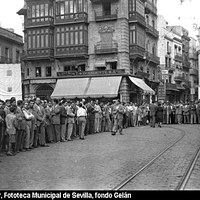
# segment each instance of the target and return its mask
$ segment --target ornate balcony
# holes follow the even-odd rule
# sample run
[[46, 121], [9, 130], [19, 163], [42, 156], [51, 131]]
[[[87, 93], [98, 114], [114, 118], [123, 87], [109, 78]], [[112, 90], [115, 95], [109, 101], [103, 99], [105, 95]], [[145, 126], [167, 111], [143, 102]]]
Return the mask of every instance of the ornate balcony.
[[178, 91], [177, 88], [176, 84], [168, 83], [166, 83], [166, 90], [174, 91]]
[[69, 13], [60, 15], [56, 15], [55, 18], [55, 25], [68, 23], [78, 23], [83, 22], [87, 23], [88, 19], [88, 14], [84, 12], [79, 12], [81, 13]]
[[156, 15], [157, 15], [157, 9], [155, 5], [151, 2], [148, 0], [145, 2], [145, 13], [147, 14], [152, 13]]
[[50, 16], [45, 16], [43, 17], [38, 17], [32, 18], [28, 18], [26, 22], [25, 23], [25, 28], [37, 27], [42, 26], [53, 26], [54, 24], [54, 18]]
[[183, 62], [183, 60], [182, 55], [177, 53], [174, 58], [174, 60], [179, 62]]
[[150, 74], [145, 72], [139, 71], [137, 71], [137, 73], [135, 75], [141, 78], [145, 78], [148, 79], [150, 75]]
[[104, 21], [117, 20], [118, 18], [118, 11], [116, 8], [116, 10], [111, 12], [111, 13], [95, 12], [95, 21], [98, 22]]
[[104, 44], [98, 43], [100, 44], [95, 45], [95, 54], [108, 54], [117, 53], [118, 51], [118, 43], [112, 43], [111, 45], [109, 44]]
[[160, 37], [159, 36], [159, 32], [153, 27], [148, 24], [146, 24], [147, 29], [146, 27], [146, 33], [150, 34], [156, 38]]
[[148, 52], [146, 52], [146, 59], [150, 62], [157, 64], [160, 64], [160, 58], [157, 56]]
[[138, 57], [142, 59], [144, 59], [145, 51], [146, 50], [138, 45], [132, 45], [132, 43], [129, 47], [130, 51], [130, 57], [136, 59], [134, 58], [138, 58]]
[[75, 58], [78, 57], [87, 57], [88, 55], [88, 46], [84, 45], [77, 45], [73, 46], [66, 46], [56, 47], [55, 56], [56, 58], [71, 57]]
[[136, 22], [145, 27], [146, 27], [145, 17], [144, 17], [140, 14], [136, 12], [129, 12], [129, 22]]
[[53, 58], [54, 54], [54, 50], [51, 48], [40, 48], [36, 49], [28, 49], [27, 51], [22, 58], [22, 60], [34, 60], [38, 59], [36, 60], [43, 59], [49, 59]]

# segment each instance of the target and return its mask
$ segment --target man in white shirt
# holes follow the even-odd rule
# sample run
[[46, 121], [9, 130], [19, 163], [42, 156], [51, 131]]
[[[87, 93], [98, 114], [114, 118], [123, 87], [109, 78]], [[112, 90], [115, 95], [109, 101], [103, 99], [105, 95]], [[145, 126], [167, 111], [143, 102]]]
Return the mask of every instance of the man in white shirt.
[[79, 128], [79, 133], [80, 139], [84, 140], [84, 135], [86, 123], [86, 119], [87, 113], [85, 109], [84, 110], [83, 106], [81, 102], [79, 105], [79, 107], [77, 111], [78, 124]]

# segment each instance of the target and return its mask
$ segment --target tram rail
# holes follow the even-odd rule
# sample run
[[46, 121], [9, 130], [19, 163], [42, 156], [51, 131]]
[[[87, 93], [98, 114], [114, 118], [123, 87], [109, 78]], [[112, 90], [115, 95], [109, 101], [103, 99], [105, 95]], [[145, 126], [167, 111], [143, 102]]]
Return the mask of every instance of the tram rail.
[[[186, 133], [184, 130], [174, 127], [168, 126], [168, 128], [170, 128], [180, 131], [181, 135], [180, 137], [171, 144], [169, 145], [156, 156], [152, 159], [145, 165], [141, 168], [135, 173], [130, 176], [114, 187], [112, 190], [117, 191], [121, 190], [125, 186], [129, 183], [136, 177], [140, 174], [146, 169], [148, 168], [159, 158], [170, 149], [173, 147], [181, 140], [185, 137]], [[199, 148], [199, 152], [200, 154], [200, 150]]]

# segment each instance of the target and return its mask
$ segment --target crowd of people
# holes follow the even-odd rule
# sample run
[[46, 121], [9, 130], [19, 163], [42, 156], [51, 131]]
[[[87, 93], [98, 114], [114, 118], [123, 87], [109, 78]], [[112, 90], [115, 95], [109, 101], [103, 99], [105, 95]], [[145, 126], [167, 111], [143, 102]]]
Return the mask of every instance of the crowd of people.
[[48, 147], [50, 143], [54, 143], [70, 141], [78, 138], [79, 139], [84, 140], [86, 135], [104, 132], [109, 132], [114, 136], [118, 132], [123, 136], [123, 129], [130, 127], [137, 127], [149, 125], [154, 128], [157, 122], [159, 128], [164, 124], [200, 124], [200, 101], [196, 102], [184, 103], [180, 102], [176, 103], [163, 102], [165, 103], [155, 102], [148, 104], [144, 103], [141, 105], [134, 103], [122, 103], [118, 100], [114, 100], [111, 102], [99, 102], [99, 100], [86, 102], [85, 99], [74, 102], [70, 100], [62, 99], [61, 100], [55, 99], [51, 101], [43, 100], [39, 98], [22, 100], [17, 100], [13, 97], [4, 101], [0, 100], [0, 156], [2, 156], [4, 151], [9, 156], [13, 156], [20, 152], [29, 151], [40, 146], [43, 147]]

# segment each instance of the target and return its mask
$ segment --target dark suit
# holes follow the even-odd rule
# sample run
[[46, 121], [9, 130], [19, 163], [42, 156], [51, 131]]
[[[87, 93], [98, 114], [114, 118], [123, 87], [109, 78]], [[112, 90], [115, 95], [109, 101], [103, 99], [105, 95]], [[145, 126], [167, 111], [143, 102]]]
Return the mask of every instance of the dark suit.
[[38, 145], [38, 138], [39, 140], [39, 144], [42, 146], [46, 145], [45, 136], [45, 122], [46, 114], [44, 108], [41, 106], [36, 105], [38, 104], [34, 104], [33, 109], [36, 120], [36, 125], [37, 125], [35, 138], [34, 141], [34, 146], [37, 147]]
[[150, 113], [150, 125], [151, 127], [155, 127], [155, 118], [157, 110], [157, 106], [156, 105], [152, 103], [152, 105], [151, 103], [149, 107]]
[[60, 107], [59, 105], [55, 105], [54, 107], [53, 105], [52, 116], [52, 122], [54, 129], [54, 133], [56, 137], [56, 142], [59, 142], [61, 139], [61, 135], [60, 120]]
[[67, 112], [63, 104], [61, 107], [60, 105], [60, 119], [61, 133], [61, 141], [65, 141], [66, 130], [67, 118]]

